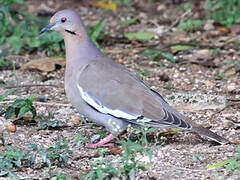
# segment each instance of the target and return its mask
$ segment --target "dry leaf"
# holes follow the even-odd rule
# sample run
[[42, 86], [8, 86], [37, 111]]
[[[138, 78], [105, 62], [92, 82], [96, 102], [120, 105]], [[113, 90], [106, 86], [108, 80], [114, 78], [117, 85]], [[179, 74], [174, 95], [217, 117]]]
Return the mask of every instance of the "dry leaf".
[[109, 9], [115, 11], [117, 9], [117, 5], [114, 3], [110, 3], [101, 1], [97, 1], [97, 2], [92, 3], [93, 6], [101, 8]]
[[110, 146], [107, 148], [111, 151], [109, 153], [114, 155], [118, 155], [122, 153], [122, 152], [121, 148], [113, 146]]
[[205, 85], [209, 87], [213, 87], [217, 84], [213, 82], [207, 80], [207, 81], [204, 82]]
[[58, 57], [45, 57], [47, 58], [42, 58], [37, 60], [33, 60], [25, 64], [20, 68], [24, 70], [26, 69], [29, 70], [37, 70], [47, 72], [53, 71], [55, 70], [57, 66], [61, 66], [62, 67], [66, 65], [66, 62], [64, 58]]
[[225, 72], [225, 76], [228, 77], [233, 75], [237, 72], [236, 71], [235, 69], [231, 69]]
[[229, 31], [229, 29], [225, 27], [221, 26], [217, 26], [216, 29], [216, 30], [224, 33], [228, 33]]

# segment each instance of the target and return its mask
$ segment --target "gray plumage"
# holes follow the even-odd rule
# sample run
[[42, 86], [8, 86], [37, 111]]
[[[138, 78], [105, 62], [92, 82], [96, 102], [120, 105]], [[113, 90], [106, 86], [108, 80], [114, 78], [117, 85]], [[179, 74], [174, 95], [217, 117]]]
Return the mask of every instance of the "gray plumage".
[[195, 132], [202, 136], [206, 137], [221, 144], [226, 144], [228, 141], [207, 129], [197, 125], [174, 109], [163, 99], [161, 95], [150, 88], [143, 82], [138, 79], [136, 75], [128, 70], [123, 66], [110, 59], [99, 51], [95, 46], [90, 39], [79, 15], [73, 11], [67, 10], [63, 10], [56, 13], [50, 20], [50, 25], [43, 29], [41, 32], [49, 30], [57, 30], [64, 38], [66, 49], [66, 56], [67, 62], [65, 76], [65, 87], [67, 98], [76, 109], [83, 115], [87, 117], [94, 122], [104, 126], [113, 133], [119, 133], [125, 130], [129, 123], [137, 125], [142, 125], [143, 123], [148, 126], [157, 127], [178, 128]]

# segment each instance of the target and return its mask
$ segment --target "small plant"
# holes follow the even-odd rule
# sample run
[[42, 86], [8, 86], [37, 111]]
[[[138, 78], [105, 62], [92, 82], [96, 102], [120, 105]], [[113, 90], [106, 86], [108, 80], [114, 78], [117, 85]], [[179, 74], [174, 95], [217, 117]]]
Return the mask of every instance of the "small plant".
[[52, 180], [70, 180], [72, 179], [68, 176], [64, 174], [60, 173], [55, 175], [54, 175], [49, 179]]
[[7, 108], [5, 112], [5, 117], [6, 119], [15, 118], [22, 118], [26, 113], [31, 112], [33, 117], [33, 119], [36, 115], [36, 110], [33, 104], [33, 97], [29, 96], [31, 97], [24, 99], [17, 99], [9, 106]]
[[14, 151], [12, 147], [7, 147], [7, 149], [4, 153], [0, 155], [0, 177], [8, 175], [8, 176], [18, 178], [18, 177], [15, 173], [11, 172], [16, 168], [22, 168], [23, 166], [23, 164], [26, 160], [25, 156], [23, 152], [24, 151], [18, 150], [19, 151]]
[[57, 120], [51, 121], [47, 121], [43, 120], [45, 121], [40, 121], [40, 124], [38, 128], [36, 129], [39, 130], [43, 130], [49, 128], [53, 128], [54, 129], [63, 127], [63, 124]]
[[[146, 134], [153, 131], [151, 130], [154, 128], [150, 128], [142, 133], [143, 135], [141, 139], [139, 139], [139, 142], [134, 142], [129, 139], [125, 140], [121, 140], [121, 147], [122, 153], [120, 157], [114, 162], [108, 162], [104, 157], [105, 153], [110, 151], [106, 150], [99, 151], [100, 156], [97, 161], [95, 161], [91, 164], [92, 168], [91, 170], [86, 173], [83, 173], [82, 180], [93, 179], [105, 179], [118, 178], [123, 179], [128, 178], [126, 179], [134, 180], [136, 176], [136, 172], [140, 170], [144, 171], [150, 168], [150, 164], [141, 164], [140, 159], [137, 158], [136, 155], [143, 155], [141, 156], [147, 155], [150, 160], [153, 152], [150, 149], [145, 146], [148, 142], [146, 138]], [[116, 168], [116, 163], [118, 166], [118, 168]]]
[[104, 158], [104, 154], [109, 151], [105, 150], [102, 150], [98, 152], [100, 157], [99, 157], [97, 161], [92, 162], [91, 164], [93, 168], [88, 172], [87, 173], [83, 173], [82, 176], [81, 180], [96, 179], [110, 179], [114, 177], [118, 177], [120, 174], [120, 173], [119, 169], [114, 168], [112, 163], [106, 162], [108, 161]]
[[240, 1], [238, 0], [208, 0], [206, 4], [206, 9], [208, 12], [208, 16], [216, 22], [227, 27], [233, 26], [232, 25], [240, 22]]
[[203, 23], [202, 20], [193, 20], [190, 19], [186, 20], [180, 21], [179, 25], [176, 27], [179, 29], [181, 29], [187, 32], [190, 32], [198, 30], [202, 27]]
[[30, 149], [28, 153], [26, 153], [26, 155], [28, 158], [28, 165], [34, 165], [37, 156], [40, 156], [44, 165], [46, 165], [49, 167], [51, 167], [53, 165], [57, 165], [61, 166], [65, 165], [68, 160], [68, 158], [67, 153], [71, 153], [72, 152], [68, 149], [68, 145], [66, 140], [61, 141], [63, 142], [59, 141], [53, 146], [51, 146], [45, 149], [38, 146], [39, 145], [34, 144], [30, 144]]
[[0, 177], [8, 175], [10, 177], [14, 177], [18, 179], [18, 177], [13, 171], [17, 169], [20, 169], [24, 167], [33, 167], [35, 163], [37, 156], [39, 156], [42, 160], [43, 164], [49, 166], [47, 167], [51, 167], [53, 164], [56, 165], [62, 166], [67, 163], [68, 158], [67, 153], [68, 153], [72, 152], [68, 149], [67, 143], [65, 140], [61, 142], [57, 142], [54, 146], [51, 146], [45, 149], [44, 148], [40, 148], [38, 145], [34, 144], [30, 144], [30, 148], [27, 152], [21, 151], [23, 150], [14, 151], [12, 147], [7, 147], [7, 150], [2, 154], [0, 154]]
[[77, 145], [78, 146], [84, 142], [87, 138], [82, 135], [83, 134], [78, 134], [76, 138], [75, 137], [75, 141]]
[[210, 165], [205, 168], [209, 169], [221, 167], [225, 166], [227, 171], [227, 172], [234, 171], [238, 171], [236, 172], [240, 173], [240, 146], [237, 147], [237, 152], [234, 158], [224, 161], [211, 165]]
[[172, 63], [176, 63], [176, 61], [172, 54], [165, 52], [164, 52], [160, 50], [146, 50], [144, 51], [143, 51], [141, 55], [144, 56], [150, 56], [149, 60], [152, 61], [157, 61], [159, 62], [161, 58], [165, 58], [168, 61]]

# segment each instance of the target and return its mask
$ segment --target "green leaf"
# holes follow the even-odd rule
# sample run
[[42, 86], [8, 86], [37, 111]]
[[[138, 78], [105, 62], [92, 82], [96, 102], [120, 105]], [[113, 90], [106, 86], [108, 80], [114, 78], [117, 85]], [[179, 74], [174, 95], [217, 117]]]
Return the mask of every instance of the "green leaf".
[[125, 36], [125, 37], [131, 40], [136, 39], [136, 40], [145, 41], [152, 39], [155, 35], [155, 34], [147, 32], [134, 32], [130, 33], [126, 33]]
[[228, 164], [229, 162], [229, 160], [225, 161], [223, 161], [215, 164], [206, 166], [207, 169], [209, 169], [221, 167]]
[[151, 55], [156, 54], [156, 51], [152, 50], [145, 50], [140, 54], [143, 56], [147, 56]]
[[134, 17], [136, 18], [132, 18], [128, 20], [124, 21], [121, 22], [120, 25], [123, 26], [131, 25], [137, 22], [138, 18]]
[[203, 24], [204, 23], [200, 20], [193, 20], [189, 19], [185, 21], [182, 20], [177, 27], [178, 29], [182, 29], [186, 31], [186, 32], [195, 31], [201, 28]]
[[102, 30], [104, 26], [104, 21], [99, 21], [99, 23], [91, 30], [90, 35], [91, 39], [93, 40], [97, 40], [100, 34], [100, 33]]
[[8, 62], [4, 61], [4, 60], [1, 56], [0, 61], [0, 67], [7, 67], [9, 65]]
[[160, 53], [156, 53], [150, 57], [149, 60], [152, 61], [158, 61]]
[[22, 108], [21, 106], [18, 116], [20, 118], [22, 118], [24, 114], [30, 111], [29, 107], [25, 106], [23, 106]]
[[7, 107], [5, 115], [5, 118], [8, 119], [14, 117], [19, 117], [19, 118], [23, 117], [24, 114], [28, 112], [31, 112], [34, 118], [36, 115], [36, 110], [34, 106], [33, 107], [32, 99], [30, 96], [29, 98], [23, 99], [16, 99], [11, 105]]
[[15, 110], [15, 108], [14, 108], [10, 106], [10, 107], [7, 108], [5, 114], [5, 118], [8, 119], [13, 118], [11, 117], [16, 117]]
[[13, 36], [9, 38], [8, 37], [7, 41], [13, 48], [16, 54], [19, 54], [21, 49], [23, 45], [22, 39], [20, 37], [16, 36]]
[[172, 63], [176, 63], [176, 61], [172, 54], [165, 52], [161, 52], [161, 54], [160, 55], [170, 62]]
[[102, 30], [104, 26], [104, 21], [99, 21], [99, 23], [91, 30], [89, 34], [90, 34], [90, 37], [96, 46], [96, 47], [102, 51], [103, 51], [100, 46], [98, 42], [97, 41]]
[[193, 46], [185, 45], [174, 45], [176, 46], [171, 46], [171, 49], [174, 50], [179, 51], [183, 51], [187, 50], [191, 48], [193, 48]]
[[97, 177], [97, 179], [103, 179], [104, 177], [103, 178], [103, 173], [101, 169], [97, 169], [96, 171]]

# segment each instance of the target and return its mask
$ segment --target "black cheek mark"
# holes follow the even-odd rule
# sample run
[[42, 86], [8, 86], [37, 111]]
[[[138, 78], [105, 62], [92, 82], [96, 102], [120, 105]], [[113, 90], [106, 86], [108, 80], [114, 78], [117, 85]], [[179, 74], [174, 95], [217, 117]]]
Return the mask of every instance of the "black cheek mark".
[[67, 32], [73, 35], [76, 35], [76, 33], [68, 30], [64, 30]]

